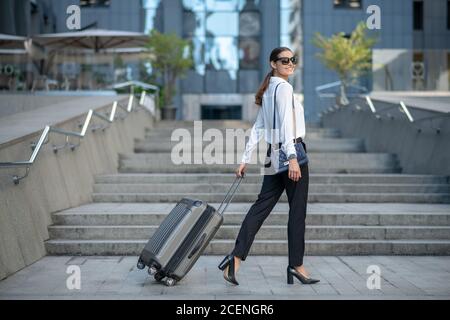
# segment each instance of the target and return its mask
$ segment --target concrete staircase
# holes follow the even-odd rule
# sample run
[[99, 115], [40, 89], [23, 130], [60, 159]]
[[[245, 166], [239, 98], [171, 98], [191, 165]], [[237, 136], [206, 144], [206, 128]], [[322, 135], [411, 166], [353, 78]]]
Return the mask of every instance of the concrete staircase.
[[[310, 181], [306, 241], [306, 255], [401, 254], [427, 254], [450, 255], [450, 193], [449, 177], [441, 176], [402, 174], [394, 154], [366, 154], [363, 140], [357, 139], [341, 139], [338, 130], [308, 126], [306, 140], [310, 162]], [[233, 180], [236, 164], [190, 164], [174, 165], [171, 161], [171, 147], [186, 147], [189, 154], [198, 151], [187, 143], [170, 142], [172, 131], [177, 128], [188, 128], [187, 133], [194, 134], [192, 122], [161, 122], [154, 128], [148, 131], [145, 138], [135, 142], [135, 153], [119, 155], [119, 174], [98, 176], [94, 184], [93, 203], [54, 214], [54, 225], [49, 228], [50, 240], [45, 243], [49, 254], [116, 255], [138, 255], [146, 242], [164, 218], [182, 197], [198, 198], [207, 201], [217, 208]], [[250, 165], [247, 176], [226, 213], [224, 225], [204, 253], [222, 255], [231, 251], [241, 223], [250, 206], [256, 199], [261, 187], [262, 177], [259, 173], [260, 165]], [[259, 232], [250, 254], [269, 255], [287, 255], [286, 227], [288, 216], [288, 204], [285, 193]], [[237, 121], [204, 121], [201, 129], [217, 128], [226, 136], [226, 128], [249, 128], [250, 124]], [[226, 147], [234, 144], [232, 138], [227, 138], [220, 156], [234, 156], [239, 161], [246, 141], [230, 149]], [[265, 144], [261, 144], [260, 152], [265, 154]], [[245, 138], [245, 131], [238, 136]], [[203, 143], [203, 148], [212, 142]], [[255, 149], [254, 158], [259, 153]]]

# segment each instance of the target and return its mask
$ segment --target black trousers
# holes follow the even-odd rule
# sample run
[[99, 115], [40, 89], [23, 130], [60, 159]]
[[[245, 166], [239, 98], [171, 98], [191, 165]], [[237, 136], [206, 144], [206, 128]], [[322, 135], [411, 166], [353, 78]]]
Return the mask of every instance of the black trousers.
[[289, 203], [288, 240], [289, 266], [301, 266], [303, 263], [303, 259], [305, 248], [305, 223], [307, 207], [308, 190], [309, 182], [309, 173], [308, 164], [300, 166], [302, 177], [296, 182], [288, 178], [288, 171], [283, 172], [275, 175], [265, 175], [263, 181], [262, 187], [257, 199], [248, 212], [241, 226], [232, 254], [243, 260], [245, 260], [256, 235], [263, 223], [270, 213], [285, 189]]

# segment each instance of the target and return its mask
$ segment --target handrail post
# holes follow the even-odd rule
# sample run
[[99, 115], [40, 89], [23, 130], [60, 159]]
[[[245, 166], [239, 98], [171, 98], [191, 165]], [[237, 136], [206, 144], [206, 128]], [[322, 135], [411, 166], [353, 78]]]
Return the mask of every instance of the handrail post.
[[403, 101], [400, 101], [400, 104], [403, 111], [404, 111], [410, 122], [414, 122], [414, 120], [408, 109]]

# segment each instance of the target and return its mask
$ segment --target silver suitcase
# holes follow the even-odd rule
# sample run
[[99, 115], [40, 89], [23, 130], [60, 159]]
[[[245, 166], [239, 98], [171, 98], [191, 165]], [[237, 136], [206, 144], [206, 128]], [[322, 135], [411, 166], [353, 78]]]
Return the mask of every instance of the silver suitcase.
[[142, 252], [138, 260], [137, 267], [143, 270], [147, 265], [149, 274], [154, 276], [155, 280], [162, 282], [168, 286], [173, 286], [186, 275], [198, 259], [223, 222], [223, 214], [231, 201], [243, 178], [237, 177], [217, 210], [206, 202], [196, 199], [182, 198], [164, 220], [148, 242]]

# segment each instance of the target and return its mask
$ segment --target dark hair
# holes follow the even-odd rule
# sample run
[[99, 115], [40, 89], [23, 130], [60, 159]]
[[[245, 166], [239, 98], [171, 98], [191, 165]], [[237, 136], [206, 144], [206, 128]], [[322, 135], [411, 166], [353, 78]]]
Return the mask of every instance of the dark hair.
[[[272, 69], [266, 76], [261, 85], [255, 97], [255, 102], [257, 105], [262, 106], [262, 100], [264, 92], [265, 92], [269, 85], [270, 79], [274, 74], [274, 70]], [[269, 62], [274, 61], [277, 59], [279, 54], [285, 51], [292, 51], [290, 48], [286, 47], [278, 47], [274, 49], [273, 49], [270, 55], [270, 58]]]

